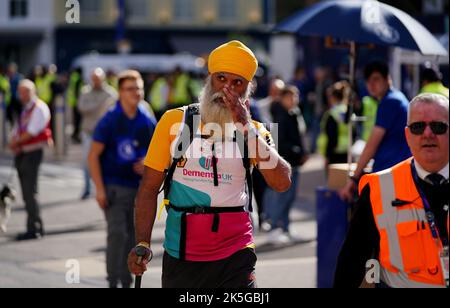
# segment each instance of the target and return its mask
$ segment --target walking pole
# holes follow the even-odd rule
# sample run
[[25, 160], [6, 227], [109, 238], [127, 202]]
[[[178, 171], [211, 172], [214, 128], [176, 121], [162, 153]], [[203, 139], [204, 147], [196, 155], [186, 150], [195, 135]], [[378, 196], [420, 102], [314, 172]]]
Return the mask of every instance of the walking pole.
[[[147, 251], [145, 247], [139, 246], [137, 246], [135, 251], [137, 256], [138, 256], [137, 264], [140, 265], [142, 262], [143, 258], [146, 254]], [[142, 275], [137, 275], [135, 281], [135, 288], [137, 289], [141, 289]]]
[[65, 119], [65, 101], [62, 95], [58, 95], [55, 100], [55, 137], [54, 135], [55, 140], [56, 148], [55, 146], [56, 152], [56, 156], [58, 159], [62, 159], [66, 153]]
[[6, 104], [4, 101], [4, 97], [3, 93], [0, 92], [0, 153], [4, 151], [6, 147]]
[[[356, 95], [356, 89], [357, 91], [356, 82], [356, 73], [357, 51], [357, 45], [355, 41], [350, 41], [350, 61], [349, 80], [351, 88], [351, 93], [348, 106], [349, 110], [349, 116], [348, 123], [349, 127], [348, 134], [347, 162], [348, 165], [347, 170], [349, 176], [353, 172], [352, 168], [353, 160], [352, 150], [353, 142], [353, 126], [356, 121], [354, 113], [354, 99]], [[354, 203], [353, 199], [347, 210], [347, 218], [350, 222], [353, 211]], [[349, 177], [347, 177], [347, 181], [351, 181]]]

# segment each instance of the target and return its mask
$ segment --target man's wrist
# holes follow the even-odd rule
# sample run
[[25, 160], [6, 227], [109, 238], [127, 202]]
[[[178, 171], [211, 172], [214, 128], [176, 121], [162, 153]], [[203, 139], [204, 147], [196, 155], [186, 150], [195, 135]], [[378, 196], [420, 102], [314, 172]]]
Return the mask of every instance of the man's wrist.
[[249, 124], [249, 128], [245, 136], [245, 141], [257, 139], [259, 137], [259, 133], [257, 128], [256, 128], [254, 124]]
[[134, 249], [134, 250], [138, 257], [142, 257], [146, 256], [147, 263], [148, 262], [150, 262], [153, 258], [153, 252], [150, 247], [150, 243], [143, 241], [142, 241], [138, 243]]
[[150, 243], [145, 241], [143, 241], [139, 242], [136, 246], [137, 247], [143, 247], [149, 249], [150, 249]]
[[360, 176], [354, 171], [350, 171], [350, 174], [349, 172], [348, 176], [353, 182], [358, 182], [360, 178]]
[[359, 174], [361, 173], [357, 173], [353, 171], [352, 170], [349, 174], [349, 178], [357, 185], [358, 185], [361, 178], [364, 174], [365, 173]]

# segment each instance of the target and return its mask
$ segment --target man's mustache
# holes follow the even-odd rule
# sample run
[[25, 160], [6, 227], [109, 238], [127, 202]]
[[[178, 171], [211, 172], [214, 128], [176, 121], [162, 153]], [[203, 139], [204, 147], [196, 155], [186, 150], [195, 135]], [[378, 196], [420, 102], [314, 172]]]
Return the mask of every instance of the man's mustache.
[[[222, 99], [222, 100], [225, 98], [225, 94], [222, 92], [218, 92], [214, 93], [211, 97], [210, 101], [212, 102], [216, 102], [217, 100]], [[245, 95], [244, 95], [240, 98], [244, 99], [245, 97]]]
[[225, 97], [225, 94], [221, 92], [217, 92], [215, 93], [211, 96], [211, 100], [212, 102], [216, 102], [217, 100], [222, 99], [222, 101]]

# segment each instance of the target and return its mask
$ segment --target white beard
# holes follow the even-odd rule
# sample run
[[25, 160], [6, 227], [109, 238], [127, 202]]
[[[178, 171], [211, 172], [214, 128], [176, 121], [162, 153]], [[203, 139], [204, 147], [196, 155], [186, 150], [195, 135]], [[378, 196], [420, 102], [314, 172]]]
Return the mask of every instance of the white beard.
[[[222, 140], [234, 137], [235, 126], [232, 115], [230, 111], [223, 103], [221, 99], [225, 95], [221, 92], [214, 93], [212, 87], [211, 78], [208, 78], [199, 98], [200, 106], [200, 113], [203, 124], [216, 128], [213, 132], [213, 139], [217, 139]], [[205, 133], [209, 134], [210, 133], [209, 129]]]

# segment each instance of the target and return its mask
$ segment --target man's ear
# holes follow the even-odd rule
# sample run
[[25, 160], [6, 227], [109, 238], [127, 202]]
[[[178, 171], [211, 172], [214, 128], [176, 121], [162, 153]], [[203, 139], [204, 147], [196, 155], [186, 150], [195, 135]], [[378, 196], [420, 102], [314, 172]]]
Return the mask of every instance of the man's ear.
[[410, 132], [408, 127], [406, 125], [405, 130], [405, 136], [408, 146], [410, 147], [409, 139], [410, 137]]

